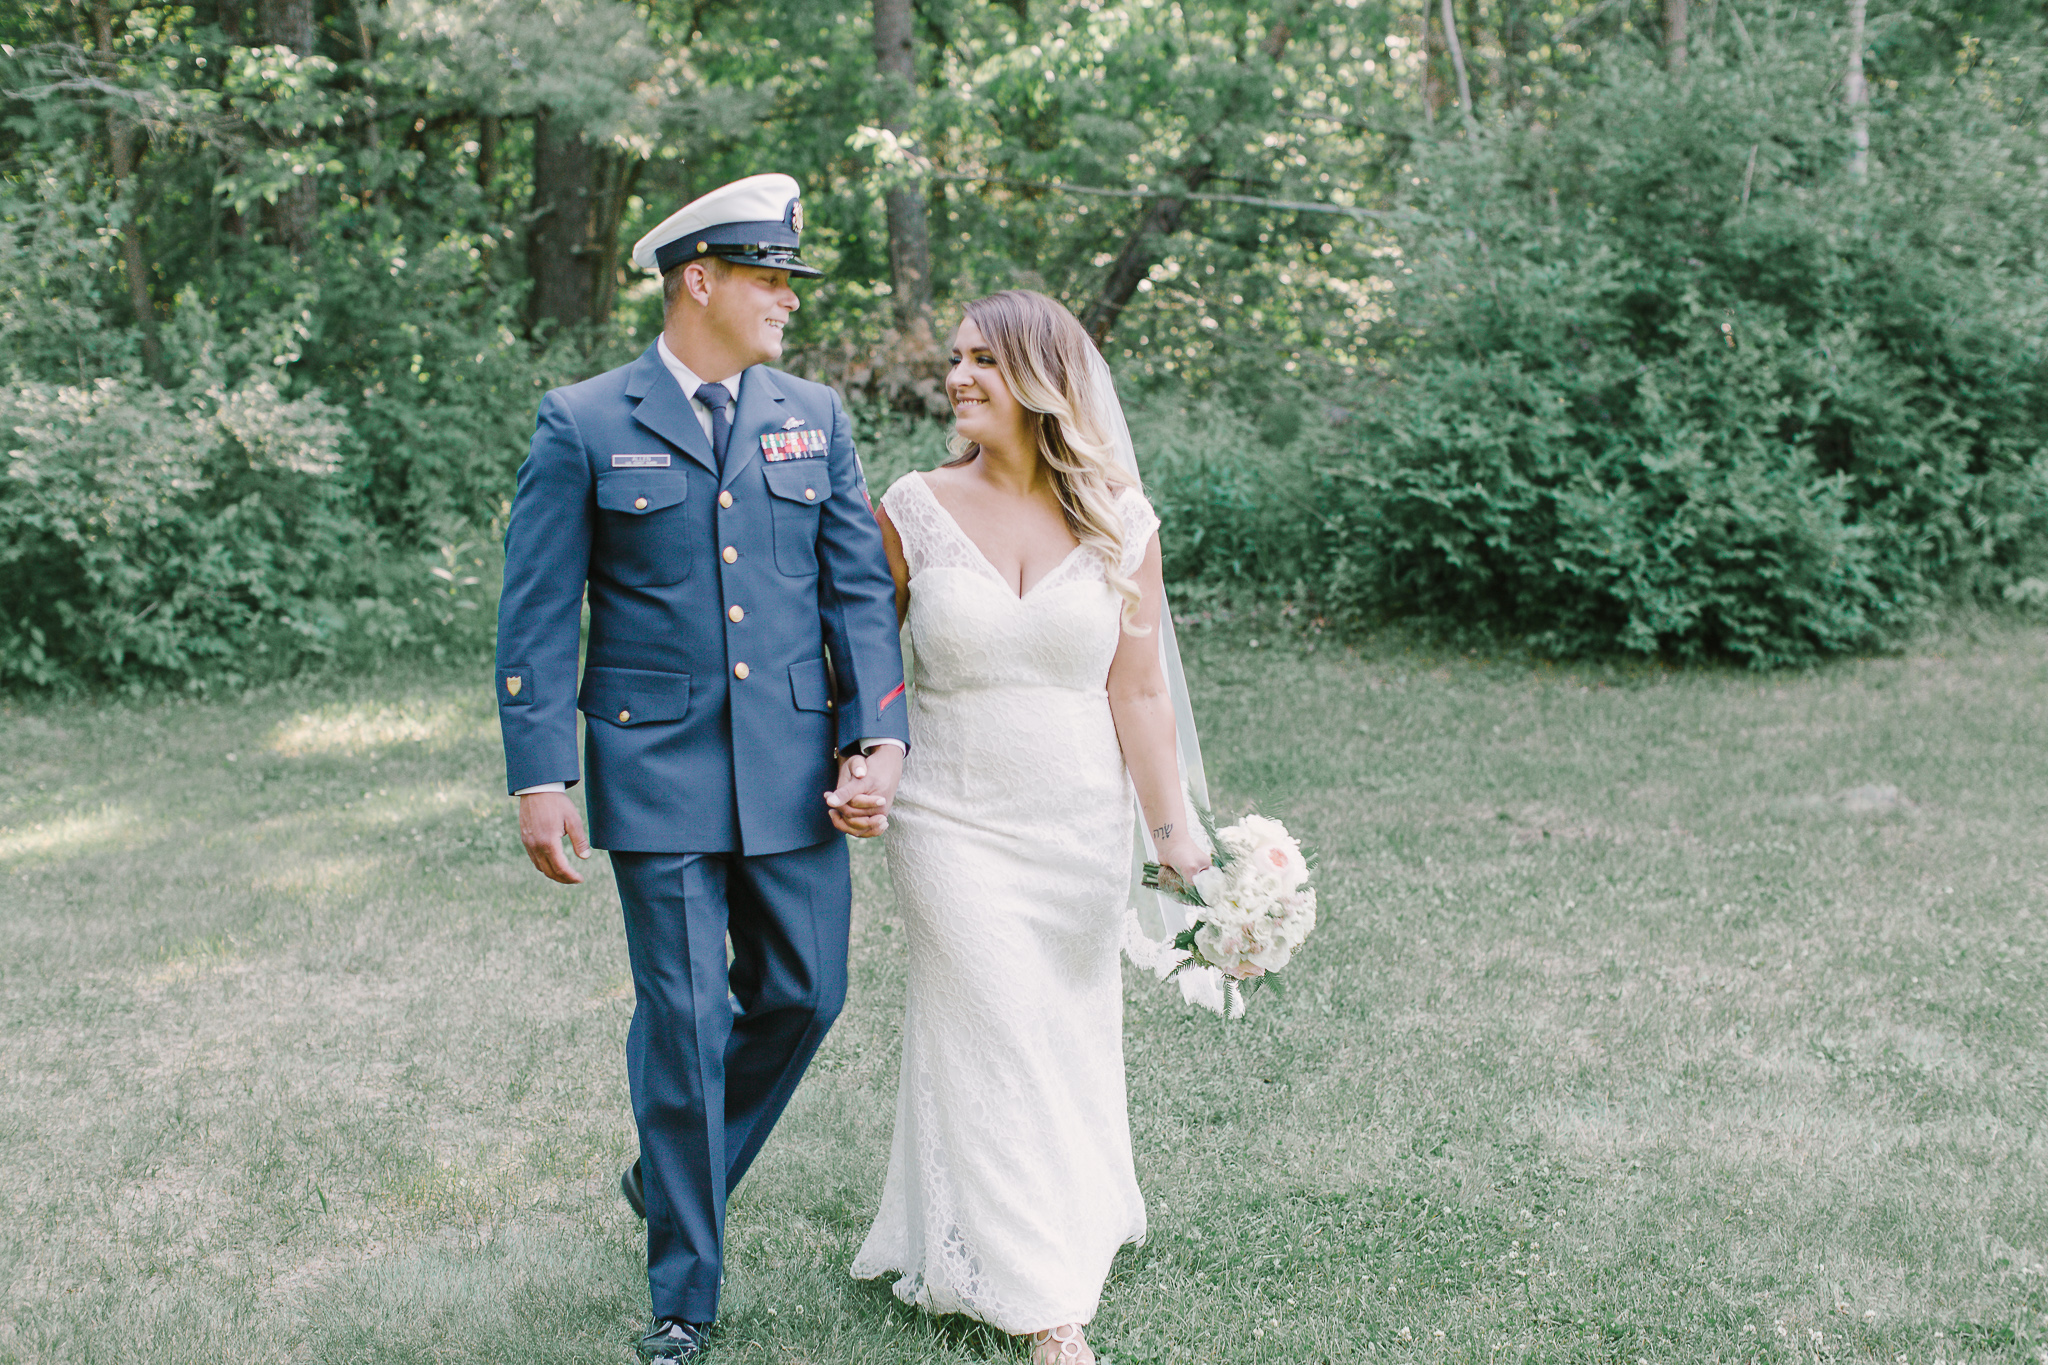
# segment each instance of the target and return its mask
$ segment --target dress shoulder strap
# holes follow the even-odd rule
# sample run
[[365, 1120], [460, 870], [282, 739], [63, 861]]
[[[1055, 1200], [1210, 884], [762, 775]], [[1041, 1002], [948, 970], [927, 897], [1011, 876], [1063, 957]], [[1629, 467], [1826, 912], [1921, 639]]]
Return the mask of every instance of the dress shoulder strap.
[[920, 473], [912, 471], [895, 480], [883, 497], [883, 505], [897, 531], [912, 578], [929, 568], [948, 567], [976, 569], [975, 552], [943, 508]]
[[1119, 497], [1117, 505], [1124, 532], [1123, 560], [1119, 570], [1126, 575], [1134, 573], [1143, 559], [1151, 537], [1161, 524], [1150, 503], [1136, 486], [1126, 488]]

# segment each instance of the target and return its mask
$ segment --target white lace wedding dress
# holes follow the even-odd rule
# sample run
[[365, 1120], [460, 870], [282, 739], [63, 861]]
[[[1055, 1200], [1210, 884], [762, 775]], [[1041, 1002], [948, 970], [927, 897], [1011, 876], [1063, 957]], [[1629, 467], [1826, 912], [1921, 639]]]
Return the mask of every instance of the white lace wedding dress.
[[[881, 1207], [851, 1270], [857, 1279], [895, 1273], [898, 1297], [933, 1313], [965, 1313], [1015, 1335], [1092, 1319], [1117, 1248], [1144, 1238], [1146, 1214], [1133, 1169], [1123, 1069], [1120, 943], [1130, 881], [1134, 799], [1104, 689], [1119, 637], [1120, 600], [1106, 582], [1099, 554], [1082, 546], [1020, 597], [953, 521], [918, 474], [901, 477], [883, 498], [912, 574], [907, 624], [914, 653], [910, 753], [885, 840], [896, 896], [906, 923], [909, 984], [896, 1124]], [[1141, 558], [1158, 519], [1135, 488], [1119, 499], [1130, 572]]]

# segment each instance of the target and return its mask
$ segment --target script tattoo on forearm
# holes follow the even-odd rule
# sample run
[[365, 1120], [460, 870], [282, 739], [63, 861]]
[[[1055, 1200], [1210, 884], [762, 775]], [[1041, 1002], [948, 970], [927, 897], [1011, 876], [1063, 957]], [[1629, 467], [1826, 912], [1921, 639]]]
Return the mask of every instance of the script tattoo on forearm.
[[1170, 837], [1174, 831], [1175, 825], [1170, 822], [1150, 830], [1155, 840], [1162, 841]]

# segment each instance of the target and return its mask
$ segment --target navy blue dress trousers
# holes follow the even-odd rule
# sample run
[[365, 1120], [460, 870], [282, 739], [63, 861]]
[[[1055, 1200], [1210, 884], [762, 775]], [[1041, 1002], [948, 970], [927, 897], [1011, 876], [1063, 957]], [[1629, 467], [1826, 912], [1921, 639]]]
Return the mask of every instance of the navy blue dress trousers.
[[[631, 364], [546, 395], [510, 513], [495, 678], [510, 790], [585, 777], [591, 843], [612, 853], [637, 997], [627, 1054], [648, 1215], [649, 1279], [654, 1314], [708, 1322], [717, 1313], [725, 1200], [766, 1137], [844, 999], [850, 886], [845, 842], [832, 827], [821, 795], [836, 783], [836, 752], [862, 739], [909, 739], [892, 580], [843, 407], [832, 389], [759, 365], [743, 373], [722, 472], [687, 397], [652, 347]], [[587, 599], [587, 659], [577, 667]]]

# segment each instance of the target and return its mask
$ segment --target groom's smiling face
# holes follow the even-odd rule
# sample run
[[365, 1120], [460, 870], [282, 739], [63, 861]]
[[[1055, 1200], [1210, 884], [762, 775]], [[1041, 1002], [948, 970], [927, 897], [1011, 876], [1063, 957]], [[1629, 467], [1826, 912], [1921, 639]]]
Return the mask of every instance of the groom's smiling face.
[[765, 363], [780, 357], [784, 348], [784, 332], [790, 316], [800, 305], [787, 271], [740, 264], [727, 265], [722, 279], [713, 280], [707, 307], [708, 320], [734, 347], [758, 358], [749, 363]]

